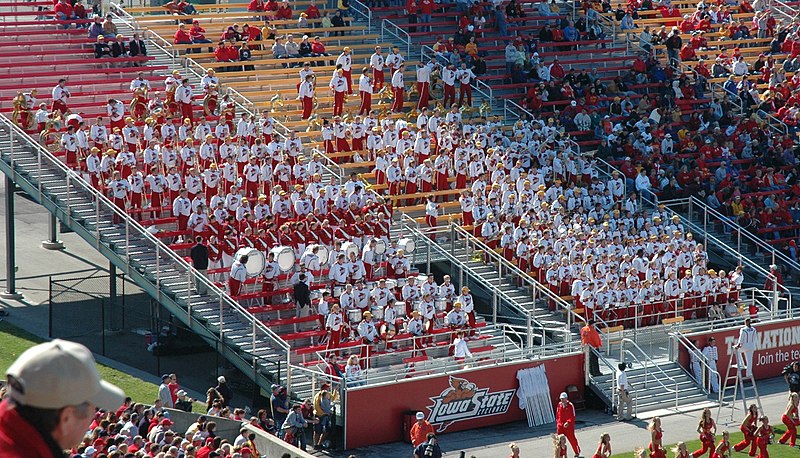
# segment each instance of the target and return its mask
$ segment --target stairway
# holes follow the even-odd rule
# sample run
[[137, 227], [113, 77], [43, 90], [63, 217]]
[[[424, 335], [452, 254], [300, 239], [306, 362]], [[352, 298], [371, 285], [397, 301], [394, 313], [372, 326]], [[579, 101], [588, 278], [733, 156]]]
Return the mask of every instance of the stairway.
[[63, 223], [95, 248], [189, 328], [213, 347], [241, 371], [249, 376], [261, 387], [267, 388], [273, 383], [285, 383], [290, 376], [287, 368], [288, 346], [242, 307], [232, 301], [219, 289], [210, 284], [208, 295], [199, 295], [189, 287], [193, 269], [141, 226], [122, 212], [115, 213], [116, 207], [20, 130], [4, 116], [0, 115], [0, 170], [34, 201], [42, 205]]
[[[456, 287], [469, 286], [478, 306], [479, 311], [488, 311], [492, 313], [493, 301], [497, 302], [497, 322], [526, 327], [529, 313], [533, 336], [532, 344], [540, 345], [544, 334], [544, 343], [556, 343], [580, 340], [580, 325], [573, 323], [568, 328], [565, 313], [559, 311], [551, 312], [548, 307], [549, 299], [543, 298], [539, 292], [534, 302], [533, 289], [542, 286], [525, 282], [518, 286], [516, 277], [509, 274], [510, 263], [504, 260], [499, 262], [502, 266], [502, 276], [496, 259], [493, 263], [486, 264], [480, 259], [473, 259], [473, 249], [467, 246], [467, 240], [463, 234], [446, 229], [433, 241], [414, 227], [409, 226], [401, 220], [392, 227], [393, 241], [403, 237], [414, 239], [416, 250], [409, 256], [413, 265], [420, 271], [427, 272], [428, 254], [430, 252], [430, 265], [437, 264], [445, 266], [443, 270], [448, 271]], [[562, 307], [569, 305], [561, 299]], [[470, 236], [470, 240], [475, 241], [474, 237]]]
[[[638, 362], [634, 363], [632, 368], [625, 370], [635, 398], [635, 404], [638, 418], [649, 417], [660, 415], [659, 411], [672, 410], [686, 411], [716, 405], [679, 364], [665, 360], [655, 362], [660, 370], [646, 369]], [[616, 405], [616, 401], [611, 402], [613, 394], [612, 389], [616, 381], [615, 373], [611, 372], [598, 377], [593, 377], [589, 386], [592, 391], [605, 401], [607, 405]], [[665, 380], [664, 374], [673, 379], [675, 383]], [[616, 366], [617, 361], [607, 360]], [[663, 385], [657, 382], [656, 378], [662, 380]], [[604, 372], [608, 372], [607, 368], [602, 368]], [[675, 391], [677, 387], [677, 398]]]

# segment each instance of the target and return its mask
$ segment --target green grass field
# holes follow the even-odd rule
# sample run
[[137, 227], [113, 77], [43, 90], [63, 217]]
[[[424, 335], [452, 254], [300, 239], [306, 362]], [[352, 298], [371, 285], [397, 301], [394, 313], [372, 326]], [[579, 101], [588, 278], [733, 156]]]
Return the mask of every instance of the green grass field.
[[[775, 443], [769, 446], [769, 452], [770, 458], [795, 458], [800, 457], [800, 450], [784, 445], [776, 443], [780, 437], [785, 431], [785, 427], [782, 423], [776, 424], [772, 423], [775, 436]], [[699, 438], [691, 441], [687, 442], [687, 447], [690, 453], [701, 448], [701, 443]], [[739, 442], [743, 439], [743, 435], [736, 427], [736, 433], [731, 430], [731, 435], [730, 440], [733, 445]], [[624, 453], [614, 454], [611, 458], [635, 458], [634, 452], [630, 451]], [[647, 431], [643, 431], [642, 445], [646, 446], [649, 442]], [[671, 458], [673, 457], [672, 449], [674, 445], [673, 443], [666, 447], [667, 451], [667, 456]], [[747, 457], [747, 453], [743, 452], [741, 453], [733, 452], [732, 456], [736, 456]], [[721, 439], [721, 431], [717, 436], [717, 442]], [[613, 449], [613, 436], [612, 438], [612, 451]], [[591, 449], [594, 450], [594, 444]]]
[[[0, 373], [4, 375], [6, 370], [21, 353], [36, 344], [42, 342], [41, 338], [11, 325], [6, 322], [0, 322], [0, 346], [3, 350], [0, 354]], [[158, 386], [112, 368], [98, 364], [98, 369], [103, 379], [119, 387], [136, 402], [151, 404], [157, 395]], [[202, 406], [195, 403], [195, 413], [205, 413]]]

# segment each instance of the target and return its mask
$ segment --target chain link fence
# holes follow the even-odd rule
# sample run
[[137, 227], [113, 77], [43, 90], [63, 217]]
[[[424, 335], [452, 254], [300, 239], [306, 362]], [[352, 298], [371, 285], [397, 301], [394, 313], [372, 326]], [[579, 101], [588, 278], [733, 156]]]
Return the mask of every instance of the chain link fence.
[[225, 375], [243, 397], [239, 397], [239, 403], [246, 404], [253, 393], [254, 387], [250, 380], [228, 366], [217, 350], [195, 334], [150, 296], [123, 275], [112, 275], [106, 270], [98, 269], [79, 276], [51, 276], [49, 280], [49, 336], [78, 342], [86, 346], [95, 353], [158, 377], [165, 372], [178, 374], [180, 384], [202, 394], [208, 387], [215, 386], [218, 375]]

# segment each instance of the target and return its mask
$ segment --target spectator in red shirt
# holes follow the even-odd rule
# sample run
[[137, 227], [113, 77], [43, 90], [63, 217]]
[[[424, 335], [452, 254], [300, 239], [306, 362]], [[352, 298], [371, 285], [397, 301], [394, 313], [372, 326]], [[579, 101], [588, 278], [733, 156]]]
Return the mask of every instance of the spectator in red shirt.
[[174, 38], [174, 44], [192, 44], [192, 39], [190, 33], [185, 30], [185, 24], [180, 24], [178, 29], [175, 33]]
[[289, 2], [284, 1], [278, 9], [276, 15], [277, 19], [290, 20], [292, 17], [292, 10], [288, 3]]
[[[212, 41], [206, 38], [205, 34], [205, 30], [200, 24], [198, 20], [194, 20], [189, 32], [190, 37], [192, 43], [212, 43]], [[192, 51], [196, 53], [200, 53], [200, 48], [194, 48]], [[209, 52], [213, 52], [213, 48], [209, 48]]]
[[316, 4], [316, 0], [312, 0], [305, 12], [309, 20], [315, 19], [319, 19], [321, 18], [321, 14], [319, 9]]
[[[430, 24], [431, 20], [431, 15], [433, 11], [434, 7], [434, 0], [419, 0], [420, 14], [420, 18], [423, 23]], [[425, 27], [429, 31], [433, 31], [430, 25]]]
[[[55, 5], [54, 10], [56, 20], [62, 21], [66, 21], [74, 19], [77, 19], [72, 6], [67, 0], [60, 0], [58, 4]], [[61, 25], [65, 29], [69, 28], [70, 24], [69, 23], [65, 23]]]

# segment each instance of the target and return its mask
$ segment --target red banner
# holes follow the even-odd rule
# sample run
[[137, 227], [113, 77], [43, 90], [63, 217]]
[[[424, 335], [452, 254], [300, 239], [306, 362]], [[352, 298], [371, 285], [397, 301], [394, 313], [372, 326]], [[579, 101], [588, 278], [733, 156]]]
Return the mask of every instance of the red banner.
[[581, 397], [584, 389], [583, 354], [578, 353], [566, 356], [502, 366], [494, 366], [462, 371], [436, 377], [403, 380], [388, 385], [348, 391], [346, 403], [346, 448], [350, 449], [409, 439], [403, 436], [404, 413], [421, 411], [440, 433], [472, 429], [526, 419], [526, 413], [519, 408], [517, 393], [519, 385], [516, 375], [519, 370], [545, 365], [554, 409], [560, 393], [569, 385], [577, 386]]
[[[757, 348], [754, 354], [754, 362], [753, 373], [756, 379], [764, 379], [779, 376], [786, 365], [793, 361], [800, 360], [800, 325], [797, 320], [786, 320], [762, 324], [754, 324], [757, 334]], [[735, 351], [734, 347], [738, 340], [739, 328], [686, 335], [691, 340], [697, 340], [697, 346], [701, 349], [707, 345], [708, 340], [711, 336], [715, 337], [718, 350], [718, 371], [723, 380], [726, 376], [731, 353]], [[689, 358], [687, 350], [681, 346], [680, 362], [685, 367], [689, 368]]]

